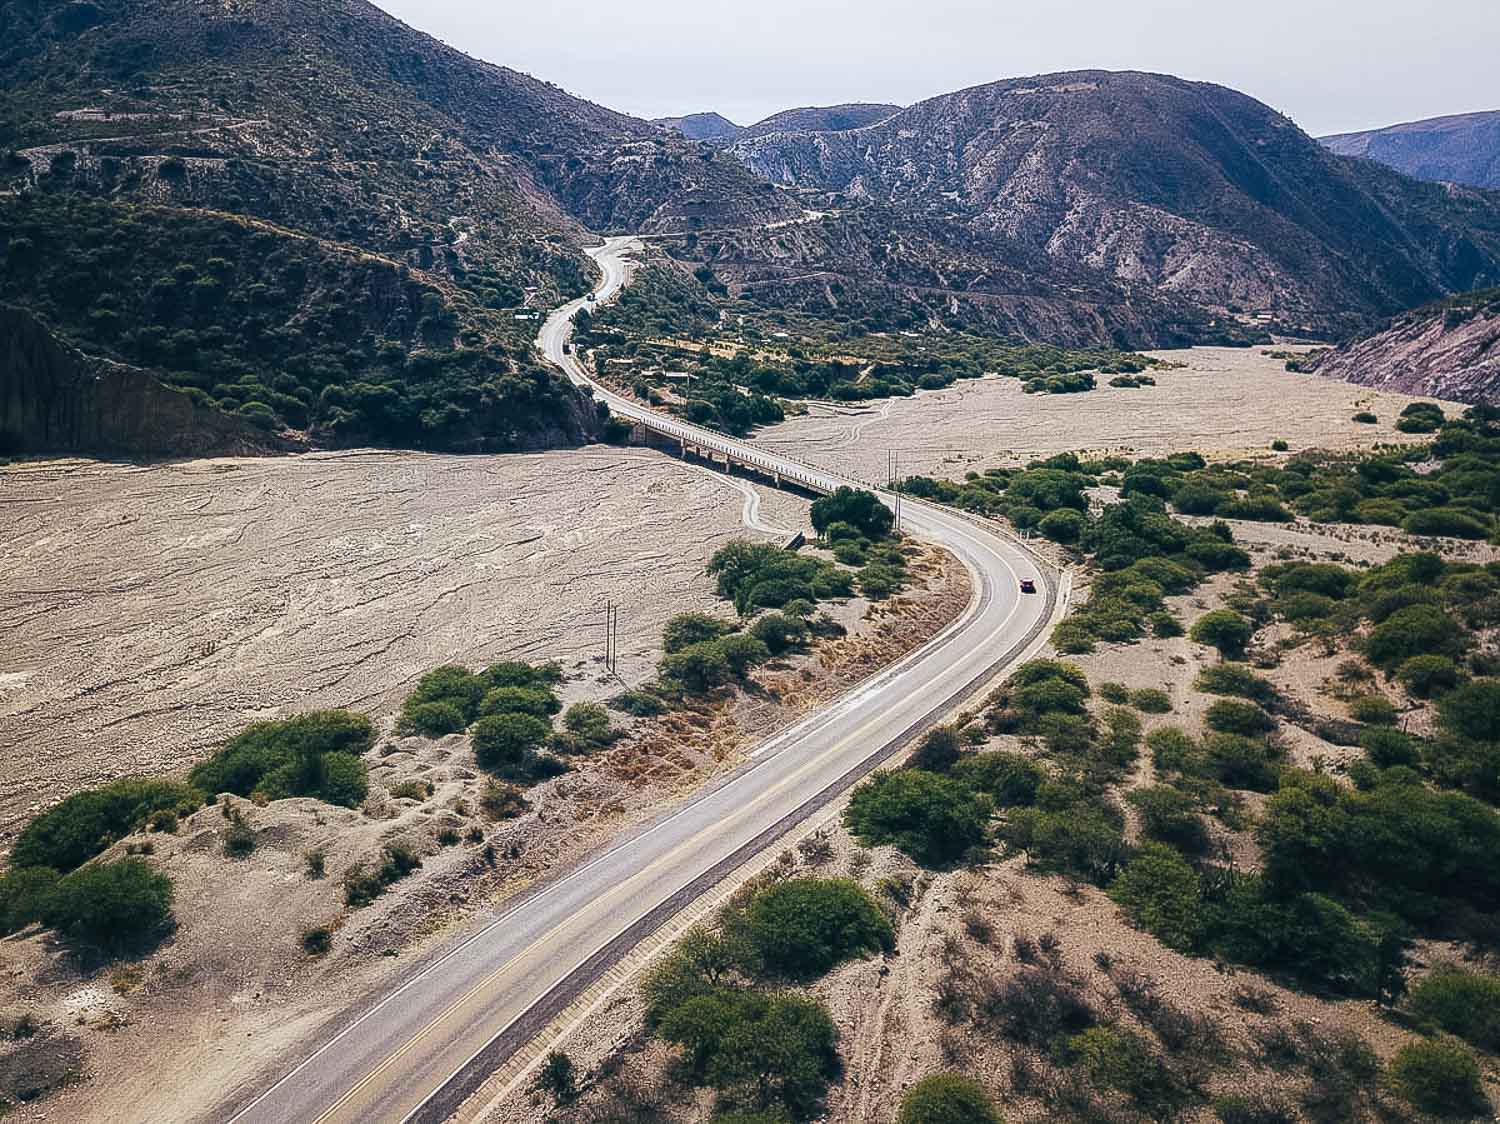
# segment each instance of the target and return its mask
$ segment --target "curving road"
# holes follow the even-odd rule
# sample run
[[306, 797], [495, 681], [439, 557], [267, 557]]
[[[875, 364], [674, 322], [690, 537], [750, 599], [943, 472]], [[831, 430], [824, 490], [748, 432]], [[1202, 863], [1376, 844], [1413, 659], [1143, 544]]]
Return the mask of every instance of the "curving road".
[[[542, 1029], [567, 1003], [671, 916], [841, 792], [1015, 660], [1039, 637], [1056, 602], [1056, 582], [1020, 545], [951, 511], [905, 501], [904, 529], [952, 551], [971, 573], [975, 597], [961, 616], [921, 648], [759, 747], [747, 764], [583, 865], [529, 894], [350, 1019], [309, 1056], [224, 1105], [210, 1119], [248, 1124], [447, 1120], [494, 1069]], [[537, 341], [548, 357], [623, 416], [704, 449], [728, 454], [822, 491], [847, 482], [830, 473], [659, 414], [595, 385], [565, 348], [574, 314], [588, 302], [579, 299], [554, 313]], [[631, 239], [614, 239], [592, 252], [605, 274], [595, 299], [606, 300], [623, 285]], [[1036, 579], [1046, 595], [1019, 595], [1022, 577]]]

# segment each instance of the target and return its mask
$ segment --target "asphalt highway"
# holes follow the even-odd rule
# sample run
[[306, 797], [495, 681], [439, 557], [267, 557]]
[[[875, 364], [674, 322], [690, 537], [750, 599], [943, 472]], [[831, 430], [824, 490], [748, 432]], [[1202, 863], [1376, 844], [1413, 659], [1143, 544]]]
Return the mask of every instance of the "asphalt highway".
[[[956, 513], [915, 502], [903, 502], [903, 530], [953, 551], [970, 572], [975, 595], [963, 614], [926, 645], [759, 747], [745, 765], [602, 853], [483, 922], [445, 953], [332, 1028], [317, 1050], [241, 1093], [209, 1118], [234, 1123], [445, 1121], [480, 1082], [588, 984], [673, 913], [888, 756], [952, 706], [986, 684], [1040, 634], [1055, 601], [1055, 579], [1018, 543]], [[656, 413], [592, 383], [565, 346], [582, 299], [557, 310], [545, 324], [537, 341], [547, 356], [619, 414], [702, 449], [732, 456], [818, 490], [845, 482], [830, 473]], [[593, 253], [605, 275], [592, 303], [604, 303], [624, 285], [631, 240], [615, 238]], [[1018, 592], [1021, 578], [1034, 579], [1041, 593], [1031, 597]]]

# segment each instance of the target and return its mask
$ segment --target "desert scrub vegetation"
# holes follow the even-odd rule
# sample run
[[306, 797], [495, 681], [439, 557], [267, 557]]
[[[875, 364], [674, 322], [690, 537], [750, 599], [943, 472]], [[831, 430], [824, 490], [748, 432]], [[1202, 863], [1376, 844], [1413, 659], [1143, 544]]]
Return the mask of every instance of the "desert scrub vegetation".
[[228, 741], [221, 749], [189, 771], [190, 784], [209, 794], [230, 793], [244, 797], [256, 795], [272, 800], [304, 795], [347, 807], [358, 807], [368, 794], [368, 773], [361, 756], [374, 745], [374, 726], [366, 716], [344, 711], [315, 711], [282, 720], [254, 723]]
[[840, 1073], [836, 1029], [826, 1008], [815, 998], [776, 988], [788, 980], [809, 982], [845, 959], [890, 950], [893, 940], [890, 924], [875, 902], [852, 881], [776, 877], [771, 875], [755, 881], [738, 893], [716, 918], [715, 927], [691, 930], [647, 975], [642, 984], [647, 1032], [678, 1048], [687, 1082], [717, 1090], [719, 1112], [768, 1113], [767, 1119], [808, 1120], [818, 1115], [829, 1082]]
[[897, 1124], [1001, 1124], [1001, 1118], [992, 1101], [981, 1085], [959, 1074], [934, 1074], [921, 1079], [906, 1092], [896, 1119]]
[[562, 681], [562, 670], [555, 662], [536, 665], [520, 661], [500, 662], [476, 673], [458, 665], [446, 665], [425, 673], [403, 703], [396, 728], [401, 734], [437, 737], [467, 731], [477, 764], [501, 780], [529, 785], [567, 771], [568, 766], [546, 749], [580, 753], [609, 744], [617, 736], [602, 707], [583, 703], [571, 710], [571, 726], [565, 718], [563, 731], [554, 730], [552, 720], [563, 708], [554, 688]]
[[[656, 264], [643, 269], [617, 302], [592, 314], [580, 342], [594, 349], [601, 369], [624, 366], [635, 392], [644, 399], [659, 396], [670, 383], [665, 370], [693, 376], [686, 403], [673, 406], [683, 416], [739, 434], [781, 417], [781, 402], [806, 399], [849, 402], [909, 396], [994, 372], [1022, 380], [1028, 392], [1069, 392], [1095, 389], [1095, 374], [1137, 375], [1162, 364], [1146, 356], [1106, 349], [1069, 349], [1045, 345], [1017, 344], [955, 329], [913, 340], [889, 329], [924, 326], [909, 311], [881, 306], [859, 315], [845, 305], [831, 322], [826, 313], [797, 322], [798, 331], [817, 340], [790, 348], [776, 340], [774, 329], [789, 322], [786, 309], [761, 307], [750, 292], [734, 299], [707, 263], [692, 269]], [[721, 313], [734, 317], [735, 335], [760, 346], [723, 341], [732, 355], [674, 345], [672, 339], [714, 340], [721, 327]], [[1153, 380], [1143, 375], [1130, 385], [1150, 385]], [[841, 306], [854, 297], [845, 292]]]
[[166, 779], [128, 778], [72, 795], [32, 819], [22, 831], [9, 858], [12, 869], [46, 867], [66, 874], [125, 836], [143, 828], [163, 812], [176, 816], [188, 815], [203, 804], [204, 794], [198, 787]]
[[347, 870], [344, 877], [344, 896], [346, 904], [358, 908], [372, 903], [392, 885], [421, 866], [421, 859], [410, 845], [403, 842], [395, 842], [385, 845], [378, 866], [364, 862], [356, 863]]
[[48, 867], [11, 868], [0, 880], [0, 934], [7, 934], [38, 922], [59, 932], [81, 950], [111, 956], [134, 952], [160, 935], [170, 926], [174, 890], [171, 879], [141, 858], [129, 857], [110, 862], [90, 862], [62, 875]]

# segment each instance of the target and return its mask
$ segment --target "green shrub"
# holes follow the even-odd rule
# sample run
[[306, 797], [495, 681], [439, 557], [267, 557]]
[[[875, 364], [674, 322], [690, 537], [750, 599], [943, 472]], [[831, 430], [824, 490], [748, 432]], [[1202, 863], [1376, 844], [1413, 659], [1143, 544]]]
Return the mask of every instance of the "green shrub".
[[1147, 621], [1153, 636], [1159, 638], [1170, 638], [1184, 635], [1184, 630], [1180, 621], [1170, 611], [1159, 611], [1149, 615]]
[[1130, 697], [1129, 689], [1124, 685], [1116, 682], [1106, 682], [1098, 685], [1097, 690], [1100, 697], [1106, 701], [1115, 704], [1124, 704], [1128, 702]]
[[1271, 444], [1272, 451], [1285, 452], [1289, 450], [1289, 443], [1283, 439], [1275, 439]]
[[1400, 1049], [1390, 1063], [1389, 1073], [1392, 1085], [1403, 1098], [1420, 1110], [1437, 1116], [1470, 1118], [1490, 1114], [1491, 1105], [1484, 1093], [1480, 1070], [1472, 1054], [1453, 1040], [1427, 1040], [1407, 1044]]
[[396, 842], [387, 845], [383, 850], [381, 864], [372, 872], [362, 863], [357, 863], [346, 872], [344, 883], [345, 903], [356, 908], [369, 904], [385, 892], [388, 887], [420, 867], [421, 860], [414, 850], [406, 843]]
[[1068, 1050], [1096, 1086], [1121, 1092], [1140, 1108], [1158, 1119], [1169, 1117], [1185, 1100], [1185, 1093], [1162, 1060], [1156, 1056], [1142, 1036], [1132, 1030], [1101, 1026], [1089, 1028], [1068, 1041]]
[[484, 717], [475, 725], [471, 738], [476, 760], [480, 767], [511, 779], [525, 779], [530, 777], [535, 766], [536, 752], [547, 740], [552, 730], [547, 722], [528, 714], [510, 713]]
[[1373, 764], [1382, 769], [1394, 767], [1417, 767], [1422, 760], [1416, 740], [1404, 733], [1393, 729], [1377, 727], [1364, 730], [1360, 732], [1360, 744]]
[[1223, 662], [1203, 668], [1196, 676], [1195, 685], [1199, 690], [1214, 694], [1236, 696], [1252, 700], [1264, 706], [1270, 704], [1276, 697], [1276, 689], [1269, 681], [1257, 675], [1244, 664]]
[[[344, 711], [314, 711], [283, 720], [255, 723], [227, 742], [219, 752], [190, 771], [190, 782], [201, 791], [249, 796], [260, 790], [270, 799], [311, 795], [327, 802], [357, 807], [367, 792], [367, 778], [359, 756], [371, 748], [376, 734], [368, 717]], [[340, 761], [325, 774], [324, 757], [337, 754], [352, 759], [359, 767], [355, 770]]]
[[1414, 511], [1403, 520], [1401, 528], [1412, 535], [1451, 537], [1472, 540], [1486, 539], [1490, 532], [1490, 524], [1467, 512], [1455, 509], [1437, 507]]
[[325, 956], [331, 949], [334, 929], [328, 925], [317, 925], [304, 929], [301, 938], [301, 946], [308, 955], [315, 957]]
[[526, 714], [545, 720], [560, 712], [561, 703], [556, 694], [548, 688], [503, 686], [495, 688], [487, 692], [480, 705], [478, 715], [485, 716], [512, 713]]
[[1192, 951], [1198, 943], [1201, 928], [1200, 909], [1201, 893], [1197, 873], [1174, 849], [1161, 843], [1152, 842], [1144, 845], [1129, 862], [1110, 888], [1110, 894], [1135, 924], [1150, 932], [1167, 945], [1180, 951]]
[[785, 613], [769, 613], [756, 620], [749, 630], [751, 636], [765, 645], [771, 655], [779, 655], [789, 650], [798, 648], [806, 643], [810, 630], [805, 621]]
[[850, 832], [866, 845], [893, 844], [923, 865], [942, 866], [956, 861], [973, 848], [983, 845], [992, 808], [989, 798], [976, 793], [958, 780], [918, 770], [909, 769], [878, 773], [856, 786], [843, 816]]
[[891, 925], [874, 901], [854, 881], [801, 878], [783, 881], [757, 893], [746, 912], [747, 933], [761, 965], [776, 975], [803, 980], [819, 977], [839, 963], [861, 955], [891, 950], [894, 940]]
[[1241, 655], [1254, 632], [1254, 625], [1238, 613], [1228, 609], [1221, 609], [1208, 612], [1192, 625], [1189, 635], [1193, 641], [1214, 647], [1226, 658]]
[[1038, 791], [1045, 777], [1044, 771], [1037, 762], [1021, 754], [1002, 751], [996, 751], [971, 755], [961, 760], [951, 771], [954, 779], [987, 796], [1000, 808], [1029, 806], [1035, 803]]
[[1228, 787], [1263, 792], [1275, 791], [1278, 779], [1278, 769], [1281, 753], [1264, 741], [1240, 735], [1225, 733], [1213, 733], [1204, 740], [1203, 747], [1206, 765], [1211, 774]]
[[666, 703], [657, 695], [644, 690], [629, 689], [608, 700], [607, 705], [611, 708], [636, 717], [651, 717], [665, 713], [668, 708]]
[[1191, 796], [1169, 785], [1158, 784], [1129, 791], [1126, 798], [1140, 812], [1144, 833], [1150, 838], [1188, 852], [1200, 852], [1207, 848], [1208, 837], [1202, 818], [1198, 813], [1196, 802]]
[[842, 485], [832, 493], [813, 502], [810, 517], [813, 527], [821, 534], [834, 524], [843, 523], [852, 526], [868, 539], [878, 541], [888, 536], [894, 523], [894, 513], [872, 492]]
[[1102, 885], [1108, 885], [1130, 853], [1123, 832], [1123, 816], [1109, 806], [1081, 804], [1060, 806], [1042, 805], [1039, 799], [1039, 806], [1014, 810], [1001, 828], [1001, 835], [1009, 851], [1025, 854], [1029, 862], [1041, 870], [1067, 874]]
[[1355, 721], [1371, 725], [1386, 726], [1394, 725], [1397, 715], [1394, 705], [1381, 694], [1367, 694], [1354, 699], [1350, 704], [1350, 715]]
[[734, 626], [730, 623], [704, 613], [693, 612], [676, 615], [668, 621], [663, 631], [663, 650], [668, 653], [679, 652], [694, 645], [716, 640], [734, 631]]
[[731, 672], [738, 678], [744, 678], [751, 669], [767, 661], [770, 657], [770, 652], [765, 644], [751, 635], [735, 634], [723, 638], [715, 643]]
[[1070, 545], [1079, 542], [1087, 529], [1088, 519], [1083, 513], [1072, 509], [1064, 508], [1049, 513], [1041, 519], [1038, 529], [1043, 536], [1058, 543]]
[[[429, 736], [440, 736], [466, 728], [478, 715], [478, 708], [488, 689], [500, 685], [456, 665], [444, 665], [425, 674], [404, 701], [399, 729], [404, 733], [420, 733]], [[421, 710], [422, 719], [418, 719], [418, 710], [430, 704], [443, 704], [458, 712], [460, 720], [456, 725], [439, 731], [434, 727], [447, 725], [447, 711]], [[418, 721], [424, 721], [433, 725], [424, 727]]]
[[1152, 752], [1153, 764], [1158, 771], [1171, 772], [1187, 772], [1192, 770], [1199, 757], [1199, 748], [1190, 735], [1179, 727], [1167, 726], [1153, 730], [1146, 737], [1146, 745]]
[[47, 906], [60, 878], [57, 871], [47, 867], [33, 866], [12, 869], [0, 876], [0, 936], [7, 935], [44, 918]]
[[530, 806], [520, 789], [510, 784], [503, 784], [491, 779], [486, 784], [479, 798], [480, 808], [491, 820], [498, 820], [515, 818], [525, 813]]
[[1448, 657], [1437, 655], [1418, 655], [1410, 658], [1401, 663], [1396, 672], [1396, 677], [1413, 697], [1428, 699], [1450, 690], [1459, 685], [1462, 675], [1456, 663]]
[[258, 841], [257, 832], [237, 814], [231, 820], [224, 833], [223, 842], [223, 851], [226, 856], [232, 858], [245, 858], [255, 851]]
[[1205, 714], [1205, 722], [1213, 730], [1222, 733], [1253, 737], [1268, 733], [1275, 729], [1276, 723], [1272, 717], [1254, 703], [1225, 699], [1221, 699], [1211, 704]]
[[924, 1078], [911, 1087], [903, 1097], [896, 1124], [1002, 1124], [1000, 1116], [991, 1100], [980, 1085], [958, 1074], [933, 1074]]
[[1450, 692], [1439, 702], [1439, 715], [1444, 728], [1458, 736], [1482, 742], [1500, 742], [1500, 679], [1483, 679], [1469, 683]]
[[606, 706], [591, 702], [578, 702], [569, 707], [563, 717], [563, 727], [575, 743], [585, 748], [606, 746], [619, 738], [621, 732], [613, 726]]
[[1162, 714], [1171, 712], [1173, 708], [1170, 697], [1166, 691], [1156, 688], [1141, 688], [1130, 692], [1129, 700], [1131, 705], [1142, 712], [1152, 714]]
[[1352, 420], [1357, 423], [1362, 424], [1377, 424], [1378, 418], [1375, 414], [1365, 411], [1361, 411], [1352, 416]]
[[700, 693], [728, 683], [732, 677], [732, 672], [724, 651], [717, 640], [693, 644], [666, 656], [659, 663], [658, 670], [663, 679], [676, 683], [689, 692]]
[[111, 953], [134, 948], [150, 940], [165, 927], [170, 919], [174, 888], [169, 877], [156, 871], [141, 858], [126, 858], [114, 862], [80, 867], [60, 879], [47, 899], [43, 921], [71, 939]]
[[1461, 629], [1442, 610], [1432, 605], [1414, 604], [1397, 610], [1375, 627], [1366, 641], [1365, 654], [1371, 662], [1385, 669], [1395, 668], [1408, 659], [1423, 654], [1455, 655], [1461, 646]]
[[1476, 1047], [1491, 1052], [1500, 1051], [1500, 978], [1469, 971], [1453, 966], [1437, 968], [1414, 986], [1407, 997], [1407, 1011], [1418, 1023], [1456, 1035]]
[[923, 737], [908, 763], [913, 768], [935, 773], [946, 773], [959, 762], [962, 752], [962, 740], [957, 729], [951, 726], [940, 726], [929, 730]]
[[463, 731], [468, 725], [464, 712], [452, 702], [427, 702], [403, 707], [398, 731], [407, 735], [419, 735], [431, 738], [436, 738]]
[[11, 868], [49, 867], [63, 874], [74, 869], [124, 836], [145, 826], [152, 815], [163, 810], [185, 815], [197, 809], [205, 799], [199, 789], [173, 781], [144, 778], [128, 778], [72, 795], [31, 820], [20, 834], [10, 857]]

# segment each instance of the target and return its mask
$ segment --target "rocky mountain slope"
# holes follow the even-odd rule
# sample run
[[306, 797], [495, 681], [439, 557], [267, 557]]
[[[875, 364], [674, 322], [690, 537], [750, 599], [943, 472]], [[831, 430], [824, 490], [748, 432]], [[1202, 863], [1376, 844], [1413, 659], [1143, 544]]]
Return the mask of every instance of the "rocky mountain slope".
[[715, 112], [704, 112], [679, 117], [653, 118], [653, 124], [675, 131], [691, 140], [720, 141], [736, 139], [744, 132], [744, 128]]
[[1088, 71], [1003, 81], [931, 99], [856, 132], [781, 132], [737, 141], [730, 149], [752, 170], [778, 183], [892, 205], [907, 214], [943, 219], [977, 236], [1006, 238], [1041, 251], [1051, 260], [1094, 269], [1123, 283], [1206, 307], [1254, 310], [1313, 331], [1336, 331], [1447, 294], [1500, 280], [1500, 195], [1414, 182], [1372, 163], [1338, 158], [1261, 102], [1222, 87], [1148, 74]]
[[783, 111], [766, 118], [742, 131], [742, 138], [754, 138], [781, 132], [838, 132], [862, 128], [887, 119], [899, 112], [902, 107], [893, 104], [875, 103], [849, 103], [828, 107], [807, 107]]
[[1368, 158], [1418, 179], [1462, 184], [1500, 190], [1500, 110], [1427, 119], [1373, 130], [1321, 137], [1323, 145], [1339, 155]]
[[[0, 188], [51, 198], [93, 197], [115, 207], [149, 203], [151, 212], [122, 212], [92, 228], [133, 231], [170, 213], [230, 215], [275, 227], [200, 254], [192, 238], [179, 261], [206, 284], [222, 272], [245, 280], [266, 254], [251, 248], [283, 238], [293, 258], [312, 243], [334, 274], [363, 270], [362, 254], [422, 275], [421, 308], [398, 321], [362, 322], [333, 286], [296, 286], [295, 322], [338, 326], [280, 336], [266, 354], [292, 366], [296, 384], [316, 396], [325, 388], [385, 388], [396, 400], [384, 419], [348, 432], [445, 447], [504, 447], [518, 430], [578, 435], [583, 403], [539, 363], [529, 344], [535, 325], [515, 321], [519, 306], [547, 307], [586, 286], [577, 241], [590, 229], [690, 230], [705, 224], [776, 221], [798, 210], [732, 160], [516, 72], [479, 62], [399, 23], [364, 0], [89, 0], [10, 0], [0, 12]], [[209, 294], [196, 291], [173, 310], [173, 332], [240, 332], [249, 310], [227, 322]], [[24, 286], [8, 296], [85, 349], [110, 344], [85, 317], [64, 317]], [[409, 347], [422, 320], [459, 327], [425, 344], [437, 365], [420, 371], [376, 361], [383, 346]], [[63, 271], [87, 274], [100, 249], [64, 226], [50, 233], [48, 252]], [[197, 368], [209, 395], [256, 368], [229, 372]], [[261, 394], [253, 399], [295, 427], [298, 423]], [[533, 387], [547, 405], [538, 431]], [[323, 337], [340, 335], [333, 364]], [[194, 361], [184, 358], [165, 370], [188, 370]], [[286, 291], [269, 283], [276, 306]]]
[[1500, 288], [1448, 299], [1399, 316], [1383, 330], [1320, 354], [1303, 369], [1356, 384], [1455, 401], [1500, 405]]

